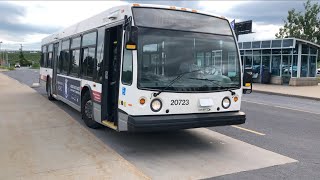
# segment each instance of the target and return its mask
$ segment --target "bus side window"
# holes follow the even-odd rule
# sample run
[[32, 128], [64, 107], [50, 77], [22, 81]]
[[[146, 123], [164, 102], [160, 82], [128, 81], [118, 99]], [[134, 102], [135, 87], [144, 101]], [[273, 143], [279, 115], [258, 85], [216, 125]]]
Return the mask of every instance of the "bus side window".
[[86, 34], [83, 35], [82, 46], [82, 58], [81, 63], [82, 71], [82, 76], [84, 79], [93, 80], [94, 78], [95, 67], [96, 59], [96, 47], [97, 35], [97, 31]]
[[48, 47], [48, 52], [47, 57], [48, 55], [47, 60], [47, 66], [48, 68], [52, 68], [52, 62], [53, 48], [53, 44], [50, 44]]
[[129, 85], [133, 84], [132, 83], [132, 79], [133, 79], [132, 75], [133, 69], [132, 51], [125, 48], [124, 49], [123, 59], [122, 70], [122, 79], [121, 77], [122, 84]]
[[95, 82], [102, 83], [103, 67], [101, 66], [103, 66], [104, 48], [104, 44], [105, 28], [103, 27], [98, 29], [97, 47], [97, 56], [96, 61], [97, 59], [96, 65], [96, 69]]
[[64, 74], [68, 74], [69, 70], [70, 58], [69, 50], [70, 46], [70, 40], [66, 40], [62, 42], [62, 50], [60, 52], [60, 58], [59, 62], [60, 64], [59, 63], [60, 72]]
[[43, 67], [47, 67], [47, 57], [48, 55], [47, 50], [47, 46], [44, 46], [43, 57]]
[[42, 51], [40, 61], [40, 67], [44, 67], [44, 53]]

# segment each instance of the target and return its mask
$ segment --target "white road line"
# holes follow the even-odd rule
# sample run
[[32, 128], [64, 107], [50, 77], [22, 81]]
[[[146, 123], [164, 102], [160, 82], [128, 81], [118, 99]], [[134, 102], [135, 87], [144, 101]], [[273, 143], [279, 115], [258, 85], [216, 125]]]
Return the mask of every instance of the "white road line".
[[261, 133], [256, 131], [241, 127], [236, 125], [232, 125], [232, 127], [242, 130], [253, 133], [259, 135], [263, 136], [267, 134]]
[[279, 108], [290, 110], [298, 111], [308, 113], [320, 115], [320, 113], [309, 111], [299, 109], [287, 107], [275, 105], [262, 103], [258, 102], [251, 101], [241, 100], [244, 102], [252, 103], [262, 105], [274, 107]]

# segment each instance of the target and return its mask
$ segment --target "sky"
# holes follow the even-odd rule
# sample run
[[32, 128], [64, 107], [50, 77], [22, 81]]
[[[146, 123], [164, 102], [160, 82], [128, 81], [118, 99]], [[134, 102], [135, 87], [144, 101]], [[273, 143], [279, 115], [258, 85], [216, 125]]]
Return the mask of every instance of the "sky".
[[213, 0], [209, 1], [176, 1], [172, 0], [160, 1], [145, 1], [141, 0], [131, 1], [114, 0], [112, 1], [7, 1], [0, 1], [0, 35], [1, 49], [18, 50], [22, 44], [24, 50], [40, 50], [41, 39], [49, 35], [90, 17], [103, 11], [111, 7], [135, 2], [153, 4], [158, 4], [183, 7], [205, 11], [226, 17], [231, 22], [234, 18], [236, 22], [248, 20], [253, 20], [253, 33], [239, 36], [239, 41], [245, 41], [271, 39], [275, 38], [275, 34], [283, 24], [283, 20], [286, 19], [288, 11], [293, 8], [299, 11], [303, 11], [303, 3], [306, 1], [295, 0], [277, 1], [273, 0], [269, 1], [217, 1]]

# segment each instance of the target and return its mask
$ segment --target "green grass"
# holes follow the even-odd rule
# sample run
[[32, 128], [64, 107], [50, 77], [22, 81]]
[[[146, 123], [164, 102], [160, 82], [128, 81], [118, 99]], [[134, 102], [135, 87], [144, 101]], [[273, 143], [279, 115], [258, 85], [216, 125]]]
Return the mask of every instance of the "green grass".
[[39, 69], [40, 68], [40, 64], [38, 63], [34, 63], [31, 67], [31, 69]]
[[15, 68], [13, 67], [0, 66], [0, 69], [15, 70]]

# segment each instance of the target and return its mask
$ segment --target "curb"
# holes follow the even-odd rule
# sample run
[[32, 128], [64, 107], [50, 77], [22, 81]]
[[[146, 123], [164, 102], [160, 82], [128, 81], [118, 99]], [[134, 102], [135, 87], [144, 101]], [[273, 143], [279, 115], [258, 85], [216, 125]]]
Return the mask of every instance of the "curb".
[[266, 91], [260, 90], [254, 90], [253, 88], [253, 92], [261, 93], [266, 94], [273, 95], [277, 95], [289, 97], [294, 97], [298, 98], [311, 100], [320, 101], [320, 98], [314, 97], [310, 97], [298, 95], [288, 94], [273, 92]]

